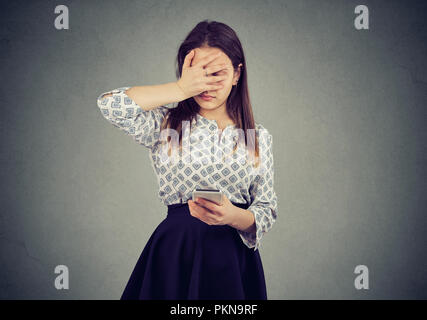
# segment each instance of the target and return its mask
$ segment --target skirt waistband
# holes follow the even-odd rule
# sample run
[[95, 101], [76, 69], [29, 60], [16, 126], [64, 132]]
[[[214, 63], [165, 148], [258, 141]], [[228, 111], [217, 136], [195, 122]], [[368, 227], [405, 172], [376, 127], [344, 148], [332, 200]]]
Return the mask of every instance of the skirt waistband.
[[[168, 209], [168, 214], [182, 213], [186, 213], [189, 212], [188, 204], [186, 201], [185, 203], [181, 203], [169, 205], [167, 205]], [[242, 203], [230, 202], [234, 205], [239, 207], [243, 209], [247, 209], [249, 206], [250, 205], [246, 203]]]

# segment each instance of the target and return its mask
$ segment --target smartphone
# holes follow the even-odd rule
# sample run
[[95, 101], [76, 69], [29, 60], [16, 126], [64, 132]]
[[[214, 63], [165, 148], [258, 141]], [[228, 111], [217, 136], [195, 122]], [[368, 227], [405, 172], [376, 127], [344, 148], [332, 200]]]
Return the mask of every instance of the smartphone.
[[223, 193], [219, 190], [215, 189], [195, 189], [192, 194], [192, 200], [196, 202], [196, 198], [201, 198], [206, 199], [215, 203], [218, 205], [222, 205], [222, 197]]

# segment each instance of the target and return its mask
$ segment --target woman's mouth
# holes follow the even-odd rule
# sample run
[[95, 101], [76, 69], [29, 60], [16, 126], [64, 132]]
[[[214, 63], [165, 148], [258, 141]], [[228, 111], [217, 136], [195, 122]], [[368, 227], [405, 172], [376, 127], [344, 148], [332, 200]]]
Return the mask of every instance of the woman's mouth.
[[201, 94], [200, 93], [199, 97], [204, 100], [207, 101], [209, 101], [213, 99], [214, 97], [209, 95]]

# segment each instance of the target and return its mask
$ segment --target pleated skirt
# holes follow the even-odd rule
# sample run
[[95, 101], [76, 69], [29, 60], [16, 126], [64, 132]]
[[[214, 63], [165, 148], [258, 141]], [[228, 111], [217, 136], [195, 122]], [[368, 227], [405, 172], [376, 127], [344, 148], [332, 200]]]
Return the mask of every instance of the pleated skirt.
[[[244, 300], [248, 299], [267, 300], [266, 286], [263, 267], [259, 251], [248, 248], [242, 241], [236, 229], [227, 225], [209, 225], [195, 217], [191, 216], [187, 203], [168, 205], [167, 216], [155, 229], [145, 246], [134, 268], [120, 299], [123, 300]], [[245, 209], [249, 206], [244, 204], [232, 203], [237, 206]]]

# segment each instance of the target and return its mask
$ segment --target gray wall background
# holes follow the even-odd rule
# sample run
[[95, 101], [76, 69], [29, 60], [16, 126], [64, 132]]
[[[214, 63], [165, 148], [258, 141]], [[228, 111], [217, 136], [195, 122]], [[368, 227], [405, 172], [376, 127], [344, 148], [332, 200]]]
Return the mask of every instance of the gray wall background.
[[[178, 47], [188, 32], [201, 20], [210, 19], [228, 23], [239, 35], [245, 50], [251, 97], [257, 122], [262, 123], [274, 136], [275, 185], [279, 200], [279, 217], [273, 228], [264, 238], [261, 251], [270, 299], [427, 299], [426, 168], [427, 34], [426, 1], [206, 1], [92, 1], [1, 1], [1, 130], [0, 299], [118, 299], [142, 250], [155, 228], [167, 214], [157, 195], [157, 182], [148, 157], [148, 151], [104, 120], [96, 105], [96, 98], [102, 92], [123, 86], [158, 84], [175, 81], [174, 62]], [[353, 27], [354, 9], [357, 4], [369, 5], [370, 30], [358, 31]], [[54, 288], [54, 267], [60, 263], [69, 267], [71, 289], [59, 291]], [[54, 27], [54, 7], [61, 3], [70, 9], [70, 30], [57, 31]], [[354, 289], [354, 268], [362, 263], [370, 269], [370, 290]]]

